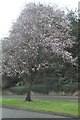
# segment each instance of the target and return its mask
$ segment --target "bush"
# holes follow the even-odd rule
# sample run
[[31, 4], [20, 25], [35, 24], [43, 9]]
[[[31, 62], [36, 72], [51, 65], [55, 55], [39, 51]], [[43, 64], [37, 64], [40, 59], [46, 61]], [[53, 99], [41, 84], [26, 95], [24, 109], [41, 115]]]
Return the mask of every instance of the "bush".
[[13, 94], [23, 95], [25, 92], [26, 94], [27, 88], [24, 86], [17, 86], [13, 87], [10, 87], [11, 92], [15, 93]]
[[70, 83], [68, 84], [67, 84], [63, 86], [63, 90], [67, 93], [70, 93], [68, 92], [72, 93], [76, 92], [78, 89], [78, 83]]
[[[57, 84], [52, 85], [46, 84], [48, 85], [42, 84], [38, 84], [32, 85], [32, 91], [36, 93], [45, 94], [50, 94], [48, 93], [53, 91], [57, 93], [59, 92], [63, 92], [64, 91], [66, 93], [73, 93], [77, 91], [78, 91], [78, 83], [69, 83], [67, 84], [59, 84], [61, 85]], [[28, 88], [24, 85], [25, 86], [20, 86], [10, 87], [11, 92], [13, 92], [13, 93], [21, 95], [26, 93], [27, 89]], [[80, 86], [80, 83], [79, 84]]]
[[[49, 88], [45, 85], [32, 85], [32, 91], [36, 93], [42, 93], [40, 94], [44, 93], [42, 94], [48, 94], [49, 92]], [[12, 93], [22, 95], [26, 93], [27, 89], [27, 87], [23, 86], [16, 86], [14, 87], [10, 87], [11, 92], [14, 92]]]
[[32, 91], [36, 93], [47, 94], [49, 94], [49, 90], [47, 86], [45, 85], [40, 85], [42, 84], [38, 85], [33, 85], [32, 87]]

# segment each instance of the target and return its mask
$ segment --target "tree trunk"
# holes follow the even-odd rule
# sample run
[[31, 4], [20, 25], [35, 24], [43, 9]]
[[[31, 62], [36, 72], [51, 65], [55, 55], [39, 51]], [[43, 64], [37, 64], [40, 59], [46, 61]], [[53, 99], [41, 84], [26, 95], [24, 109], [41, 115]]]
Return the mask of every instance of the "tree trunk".
[[36, 68], [35, 66], [35, 71], [32, 71], [32, 67], [30, 71], [31, 72], [31, 76], [29, 78], [29, 82], [27, 84], [28, 88], [27, 86], [27, 92], [26, 96], [25, 101], [31, 101], [31, 92], [32, 84], [36, 74]]
[[32, 83], [28, 83], [27, 92], [26, 96], [25, 101], [31, 101], [31, 91]]

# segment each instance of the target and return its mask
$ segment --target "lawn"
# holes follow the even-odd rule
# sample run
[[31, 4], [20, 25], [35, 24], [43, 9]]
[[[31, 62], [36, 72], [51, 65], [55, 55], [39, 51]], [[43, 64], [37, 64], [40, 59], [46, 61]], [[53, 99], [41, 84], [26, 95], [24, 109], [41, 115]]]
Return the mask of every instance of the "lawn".
[[5, 106], [7, 106], [11, 107], [9, 106], [21, 108], [26, 110], [30, 109], [28, 110], [37, 110], [46, 111], [50, 112], [61, 113], [69, 115], [78, 116], [79, 115], [80, 117], [80, 111], [79, 113], [78, 104], [80, 107], [80, 103], [74, 102], [68, 102], [58, 101], [54, 101], [40, 100], [36, 100], [29, 102], [24, 102], [23, 100], [19, 99], [13, 99], [11, 98], [12, 99], [5, 98], [7, 99], [3, 99], [2, 102], [0, 99], [0, 106], [1, 104]]

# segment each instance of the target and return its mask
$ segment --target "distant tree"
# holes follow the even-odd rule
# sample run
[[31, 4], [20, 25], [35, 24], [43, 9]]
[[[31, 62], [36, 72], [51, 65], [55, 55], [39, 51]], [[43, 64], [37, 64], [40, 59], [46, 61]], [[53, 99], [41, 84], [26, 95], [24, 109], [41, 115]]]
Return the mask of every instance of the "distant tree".
[[67, 14], [71, 22], [72, 28], [72, 35], [74, 35], [76, 37], [75, 42], [72, 48], [68, 49], [72, 52], [73, 57], [77, 57], [78, 55], [78, 11], [77, 10], [73, 11], [74, 10], [69, 11], [68, 9], [68, 14]]
[[0, 42], [0, 89], [2, 85], [2, 51], [1, 40]]
[[[71, 20], [72, 30], [72, 36], [73, 34], [76, 38], [72, 48], [68, 48], [68, 51], [71, 52], [73, 57], [78, 61], [76, 62], [80, 61], [76, 59], [80, 58], [79, 57], [79, 47], [80, 49], [79, 44], [79, 40], [80, 42], [79, 35], [80, 37], [79, 32], [79, 27], [80, 29], [79, 24], [79, 17], [78, 10], [72, 11], [74, 10], [68, 11], [68, 14], [67, 14], [69, 18], [70, 22]], [[77, 78], [76, 82], [78, 79], [78, 67], [76, 67], [75, 71], [76, 69], [76, 80]]]
[[72, 47], [75, 41], [75, 36], [71, 35], [72, 31], [71, 23], [68, 16], [62, 11], [59, 9], [54, 9], [54, 8], [50, 6], [46, 6], [41, 4], [37, 4], [30, 3], [32, 4], [27, 4], [21, 14], [17, 20], [13, 25], [11, 30], [10, 33], [9, 39], [5, 41], [5, 42], [3, 45], [4, 49], [3, 50], [3, 75], [5, 72], [6, 76], [11, 77], [17, 76], [17, 78], [22, 78], [25, 82], [26, 85], [27, 83], [27, 94], [25, 100], [31, 101], [31, 87], [37, 73], [42, 70], [45, 71], [45, 69], [49, 68], [50, 67], [54, 68], [55, 64], [54, 65], [54, 61], [60, 60], [58, 58], [64, 59], [62, 60], [69, 63], [72, 65], [76, 65], [76, 62], [74, 58], [73, 60], [72, 54], [66, 49], [67, 47], [70, 48]]
[[78, 36], [78, 11], [76, 9], [75, 11], [71, 10], [69, 12], [69, 9], [67, 14], [71, 22], [72, 26], [72, 34], [76, 36], [77, 38]]
[[[78, 25], [78, 78], [79, 84], [80, 82], [80, 18], [79, 16]], [[80, 88], [80, 84], [79, 85], [79, 90]]]

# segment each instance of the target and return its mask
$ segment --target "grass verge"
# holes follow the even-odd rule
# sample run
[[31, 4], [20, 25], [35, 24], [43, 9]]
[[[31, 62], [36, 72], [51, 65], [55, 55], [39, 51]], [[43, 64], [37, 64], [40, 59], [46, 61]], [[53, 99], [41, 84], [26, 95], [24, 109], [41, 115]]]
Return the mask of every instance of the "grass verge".
[[3, 97], [2, 102], [0, 99], [0, 106], [1, 104], [8, 107], [12, 106], [10, 107], [16, 107], [21, 108], [27, 110], [37, 110], [51, 112], [59, 113], [69, 115], [78, 117], [76, 116], [80, 116], [80, 112], [78, 108], [80, 105], [80, 103], [72, 102], [67, 102], [59, 101], [55, 101], [41, 100], [36, 100], [29, 102], [24, 102], [23, 100], [19, 99], [14, 99], [10, 98], [12, 99], [5, 98], [5, 100]]

